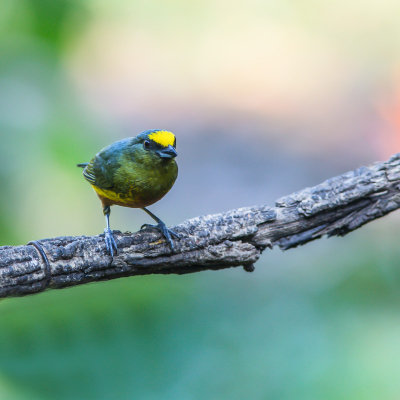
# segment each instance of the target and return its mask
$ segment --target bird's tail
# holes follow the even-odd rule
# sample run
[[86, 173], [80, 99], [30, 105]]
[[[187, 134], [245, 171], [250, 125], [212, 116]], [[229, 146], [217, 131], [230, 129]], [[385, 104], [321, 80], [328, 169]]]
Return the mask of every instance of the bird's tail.
[[84, 168], [90, 163], [80, 163], [82, 164], [77, 164], [77, 167]]

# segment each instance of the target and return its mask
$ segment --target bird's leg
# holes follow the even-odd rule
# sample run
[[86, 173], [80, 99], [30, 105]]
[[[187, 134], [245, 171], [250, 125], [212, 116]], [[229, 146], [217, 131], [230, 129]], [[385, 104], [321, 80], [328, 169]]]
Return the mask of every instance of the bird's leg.
[[161, 232], [164, 236], [167, 242], [170, 246], [172, 253], [174, 250], [174, 246], [172, 241], [171, 236], [175, 237], [180, 240], [180, 237], [174, 232], [166, 227], [165, 223], [162, 221], [156, 216], [154, 214], [144, 207], [141, 209], [144, 211], [157, 222], [157, 225], [147, 224], [143, 224], [141, 227], [142, 230], [145, 227], [154, 227], [160, 230]]
[[118, 251], [116, 243], [113, 237], [113, 234], [110, 228], [109, 219], [110, 214], [111, 210], [110, 211], [110, 206], [104, 206], [103, 208], [103, 212], [105, 216], [106, 220], [106, 227], [104, 230], [105, 240], [107, 252], [112, 258], [114, 254], [114, 249], [116, 254], [118, 254]]

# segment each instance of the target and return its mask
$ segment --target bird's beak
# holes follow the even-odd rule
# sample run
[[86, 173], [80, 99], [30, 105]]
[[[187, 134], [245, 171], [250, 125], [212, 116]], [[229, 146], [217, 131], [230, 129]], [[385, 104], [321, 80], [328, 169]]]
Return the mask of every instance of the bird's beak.
[[168, 147], [164, 149], [157, 152], [160, 157], [163, 158], [175, 158], [177, 155], [177, 153], [174, 147], [170, 145]]

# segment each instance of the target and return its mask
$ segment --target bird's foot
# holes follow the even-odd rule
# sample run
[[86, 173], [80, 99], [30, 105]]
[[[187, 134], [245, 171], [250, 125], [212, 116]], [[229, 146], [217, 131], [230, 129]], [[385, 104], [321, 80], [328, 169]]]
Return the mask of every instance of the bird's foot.
[[118, 252], [118, 249], [111, 230], [112, 229], [106, 228], [105, 227], [104, 232], [105, 237], [106, 249], [107, 252], [112, 258], [114, 254], [114, 249], [117, 256]]
[[174, 246], [172, 241], [171, 236], [176, 238], [179, 240], [181, 239], [178, 234], [167, 228], [165, 224], [161, 221], [159, 223], [155, 225], [151, 224], [142, 224], [141, 229], [149, 227], [158, 229], [163, 235], [165, 238], [170, 247], [172, 252], [174, 252]]

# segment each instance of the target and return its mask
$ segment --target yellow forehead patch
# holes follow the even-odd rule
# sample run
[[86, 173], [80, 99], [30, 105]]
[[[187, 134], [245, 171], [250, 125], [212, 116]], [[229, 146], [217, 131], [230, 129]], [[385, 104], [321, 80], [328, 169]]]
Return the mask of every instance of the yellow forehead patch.
[[153, 133], [151, 133], [148, 138], [159, 144], [165, 147], [168, 147], [169, 145], [173, 146], [175, 141], [175, 137], [174, 134], [168, 131], [157, 131]]

